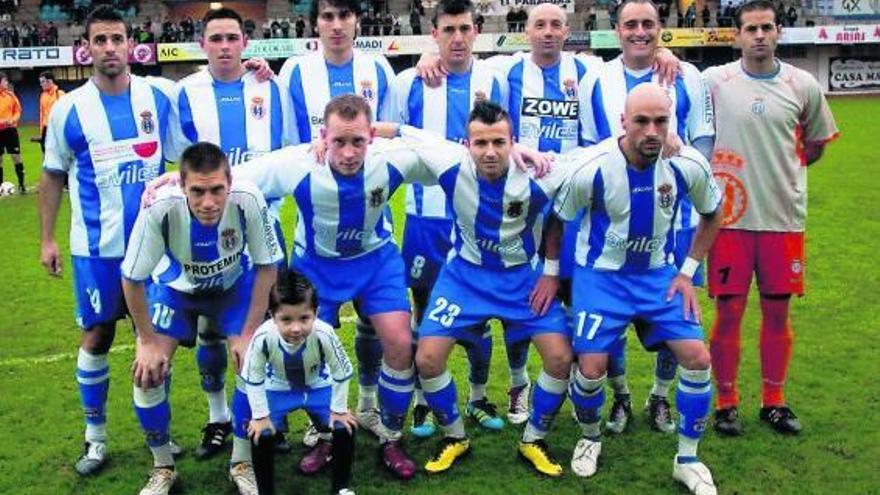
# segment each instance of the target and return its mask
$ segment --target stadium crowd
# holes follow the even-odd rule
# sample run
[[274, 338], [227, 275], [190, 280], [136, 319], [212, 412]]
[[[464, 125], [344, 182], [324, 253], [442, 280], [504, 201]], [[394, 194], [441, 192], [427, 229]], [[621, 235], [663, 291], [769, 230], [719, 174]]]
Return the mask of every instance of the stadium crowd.
[[[178, 81], [130, 75], [127, 65], [127, 22], [112, 8], [96, 8], [83, 23], [95, 76], [64, 96], [44, 74], [45, 152], [40, 188], [41, 262], [50, 276], [60, 276], [64, 262], [54, 235], [65, 180], [70, 180], [70, 249], [78, 324], [82, 329], [75, 373], [85, 421], [85, 446], [74, 467], [81, 476], [98, 474], [109, 453], [105, 411], [116, 322], [130, 315], [137, 333], [132, 372], [134, 410], [154, 463], [141, 495], [167, 495], [180, 475], [174, 459], [181, 449], [169, 435], [172, 361], [178, 346], [194, 347], [208, 416], [195, 457], [213, 458], [230, 442], [229, 476], [241, 495], [274, 494], [274, 452], [288, 448], [285, 416], [302, 409], [311, 423], [302, 442], [311, 448], [298, 465], [308, 475], [330, 467], [332, 494], [351, 495], [356, 429], [377, 436], [382, 466], [404, 481], [418, 472], [404, 445], [406, 436], [443, 435], [423, 469], [432, 475], [448, 471], [471, 449], [464, 418], [489, 431], [524, 424], [516, 451], [535, 471], [555, 478], [565, 471], [545, 441], [563, 401], [571, 400], [581, 433], [568, 463], [574, 476], [596, 476], [605, 435], [624, 434], [634, 411], [625, 365], [628, 326], [657, 360], [645, 407], [653, 430], [678, 436], [671, 477], [698, 495], [718, 493], [711, 471], [697, 452], [708, 425], [722, 436], [742, 436], [738, 383], [741, 324], [753, 275], [757, 275], [761, 315], [761, 421], [781, 434], [798, 434], [802, 427], [783, 394], [794, 339], [788, 308], [792, 295], [803, 295], [806, 166], [816, 162], [838, 132], [816, 78], [774, 57], [783, 18], [770, 0], [747, 0], [732, 15], [743, 58], [702, 72], [658, 44], [663, 10], [649, 0], [624, 0], [613, 13], [622, 54], [611, 60], [563, 51], [569, 23], [561, 7], [544, 3], [531, 8], [522, 24], [532, 51], [475, 60], [478, 10], [470, 0], [440, 0], [430, 20], [438, 53], [425, 53], [416, 66], [395, 74], [385, 57], [353, 49], [363, 5], [355, 0], [318, 0], [307, 19], [322, 41], [322, 50], [287, 60], [276, 77], [263, 60], [242, 61], [244, 34], [257, 28], [228, 7], [211, 10], [201, 20], [164, 21], [159, 39], [201, 40], [209, 65]], [[506, 416], [491, 402], [487, 389], [494, 317], [502, 322], [510, 383]], [[0, 74], [0, 146], [20, 167], [17, 127], [20, 107]], [[447, 360], [455, 344], [465, 348], [469, 365], [467, 403], [462, 411]], [[337, 335], [340, 306], [352, 301], [357, 314], [354, 365]], [[392, 242], [389, 200], [400, 187], [408, 188], [402, 249]], [[291, 252], [281, 230], [278, 205], [286, 195], [298, 204], [298, 218]], [[717, 315], [706, 344], [695, 287], [707, 283]], [[369, 33], [394, 32], [404, 20], [379, 14]], [[525, 368], [532, 343], [543, 365], [535, 378]], [[224, 379], [230, 361], [237, 376], [230, 405]], [[301, 31], [296, 23], [275, 21], [282, 36]], [[357, 373], [357, 405], [349, 409], [348, 388]], [[164, 173], [166, 162], [179, 162], [180, 172]], [[678, 22], [696, 23], [694, 10]], [[603, 422], [607, 386], [610, 406]]]

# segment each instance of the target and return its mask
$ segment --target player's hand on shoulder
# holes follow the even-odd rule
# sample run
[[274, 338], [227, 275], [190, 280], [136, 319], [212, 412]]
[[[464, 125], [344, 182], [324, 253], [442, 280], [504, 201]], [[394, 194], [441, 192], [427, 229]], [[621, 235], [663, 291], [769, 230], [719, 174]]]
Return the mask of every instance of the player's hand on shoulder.
[[276, 432], [274, 426], [268, 416], [263, 418], [255, 419], [250, 420], [247, 429], [248, 437], [252, 440], [254, 444], [258, 444], [260, 440], [264, 435], [264, 432], [268, 432], [273, 436]]
[[341, 423], [346, 429], [349, 433], [353, 433], [357, 428], [357, 422], [354, 416], [350, 412], [340, 413], [335, 412], [331, 412], [329, 422], [332, 428], [335, 423]]
[[670, 49], [663, 47], [658, 47], [655, 52], [653, 68], [654, 72], [658, 74], [659, 79], [662, 85], [667, 86], [673, 85], [677, 76], [682, 73], [681, 61]]
[[49, 241], [43, 241], [41, 244], [41, 250], [40, 259], [41, 263], [46, 269], [48, 274], [51, 276], [60, 278], [62, 274], [62, 263], [59, 249], [56, 241], [53, 240]]
[[179, 184], [180, 180], [179, 172], [173, 171], [175, 172], [168, 172], [154, 179], [147, 184], [141, 199], [141, 207], [144, 208], [150, 207], [156, 200], [161, 189], [166, 186], [175, 186]]
[[515, 143], [512, 149], [511, 155], [517, 167], [524, 172], [533, 171], [535, 177], [540, 178], [550, 173], [554, 164], [554, 157], [552, 154], [544, 153], [538, 151]]
[[415, 68], [418, 76], [422, 78], [429, 87], [438, 87], [441, 83], [444, 77], [448, 74], [448, 70], [443, 64], [439, 54], [435, 53], [423, 53], [419, 59]]
[[316, 139], [318, 140], [313, 140], [309, 146], [308, 151], [309, 154], [313, 155], [317, 163], [320, 165], [326, 164], [325, 163], [327, 148], [325, 141], [322, 139]]
[[244, 62], [243, 65], [246, 69], [253, 72], [258, 82], [264, 82], [270, 80], [275, 75], [267, 61], [262, 58], [253, 58]]
[[679, 154], [684, 144], [677, 134], [673, 132], [668, 132], [662, 151], [662, 157], [667, 159], [671, 157], [675, 156]]

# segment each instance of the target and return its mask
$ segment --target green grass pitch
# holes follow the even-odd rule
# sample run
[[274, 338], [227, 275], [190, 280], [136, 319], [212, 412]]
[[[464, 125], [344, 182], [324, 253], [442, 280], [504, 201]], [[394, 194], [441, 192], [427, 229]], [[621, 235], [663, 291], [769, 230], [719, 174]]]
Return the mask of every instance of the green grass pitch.
[[[760, 382], [757, 348], [757, 298], [752, 296], [745, 325], [741, 378], [746, 436], [725, 440], [708, 431], [699, 452], [714, 474], [720, 493], [764, 494], [880, 493], [878, 409], [878, 354], [875, 345], [880, 317], [880, 274], [873, 255], [880, 232], [877, 173], [880, 99], [854, 98], [831, 100], [842, 135], [810, 173], [810, 216], [808, 234], [808, 296], [793, 303], [793, 322], [797, 339], [787, 395], [806, 427], [802, 436], [779, 437], [758, 421]], [[74, 322], [69, 260], [62, 281], [48, 278], [40, 265], [36, 186], [41, 155], [38, 146], [28, 140], [37, 130], [28, 127], [22, 137], [30, 194], [0, 199], [0, 489], [2, 494], [137, 494], [152, 463], [132, 409], [129, 366], [133, 355], [130, 323], [121, 322], [111, 357], [112, 380], [108, 413], [111, 458], [107, 467], [97, 478], [81, 479], [71, 467], [81, 450], [82, 420], [74, 373], [79, 331]], [[501, 433], [490, 434], [468, 425], [474, 451], [445, 475], [430, 477], [422, 472], [409, 484], [394, 480], [379, 469], [376, 442], [365, 434], [358, 439], [353, 487], [361, 494], [520, 494], [687, 493], [669, 476], [677, 439], [650, 431], [639, 406], [632, 429], [621, 437], [606, 437], [599, 475], [587, 482], [572, 475], [568, 467], [571, 450], [579, 436], [567, 402], [547, 440], [567, 471], [559, 480], [539, 477], [517, 458], [515, 449], [521, 431], [509, 425]], [[207, 414], [192, 351], [182, 350], [175, 359], [172, 434], [187, 451], [178, 464], [182, 492], [192, 494], [232, 494], [225, 455], [200, 463], [191, 456]], [[320, 494], [329, 492], [329, 476], [306, 478], [295, 471], [303, 449], [298, 443], [305, 421], [296, 413], [291, 422], [294, 453], [277, 458], [280, 493]], [[631, 343], [630, 378], [636, 404], [644, 401], [652, 376], [653, 358]], [[498, 405], [506, 405], [507, 373], [503, 347], [497, 337], [488, 394]], [[421, 465], [435, 446], [437, 438], [425, 441], [407, 440], [407, 447]], [[466, 365], [459, 350], [451, 362], [463, 401], [466, 387]], [[69, 209], [65, 203], [59, 220], [58, 241], [66, 254]], [[351, 352], [354, 325], [349, 321], [340, 332]], [[533, 349], [528, 367], [533, 378], [541, 365]], [[710, 325], [714, 311], [704, 298], [705, 325]], [[397, 195], [394, 209], [400, 222], [403, 198]], [[15, 176], [7, 157], [5, 165], [7, 179]], [[289, 220], [293, 210], [288, 205], [284, 216]]]

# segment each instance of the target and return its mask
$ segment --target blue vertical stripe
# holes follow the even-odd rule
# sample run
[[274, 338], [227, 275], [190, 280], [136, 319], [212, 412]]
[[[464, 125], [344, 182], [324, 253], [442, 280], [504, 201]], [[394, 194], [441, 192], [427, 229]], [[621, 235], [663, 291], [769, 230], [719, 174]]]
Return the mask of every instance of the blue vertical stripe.
[[610, 219], [605, 206], [605, 192], [604, 179], [600, 170], [597, 170], [593, 183], [592, 199], [593, 203], [589, 213], [591, 217], [590, 224], [590, 230], [588, 242], [589, 248], [586, 261], [586, 266], [593, 266], [596, 260], [602, 253], [606, 238], [607, 232], [610, 226]]
[[276, 150], [282, 148], [283, 124], [284, 117], [282, 109], [280, 90], [276, 82], [273, 79], [270, 83], [270, 115], [271, 121], [270, 125], [271, 133], [271, 150]]
[[691, 103], [682, 77], [678, 76], [675, 81], [674, 85], [676, 93], [676, 104], [677, 134], [683, 143], [689, 144], [690, 140], [687, 131], [687, 118], [691, 107]]
[[478, 177], [479, 204], [474, 225], [475, 235], [478, 247], [480, 249], [482, 265], [488, 268], [503, 268], [502, 258], [497, 250], [500, 246], [500, 228], [502, 224], [504, 209], [503, 199], [507, 175], [493, 182], [489, 182], [482, 177]]
[[501, 102], [502, 96], [501, 91], [501, 87], [497, 79], [493, 77], [493, 80], [491, 94], [491, 101], [496, 103], [503, 107], [508, 107], [509, 102]]
[[[424, 99], [424, 82], [421, 77], [416, 76], [413, 81], [407, 98], [408, 116], [408, 124], [418, 128], [424, 128], [424, 115], [423, 111]], [[415, 203], [416, 214], [420, 217], [423, 213], [424, 190], [421, 184], [414, 183], [412, 186], [413, 196]]]
[[[446, 196], [446, 207], [449, 218], [453, 218], [451, 212], [453, 212], [453, 201], [457, 179], [461, 164], [457, 164], [450, 168], [438, 177], [438, 184], [443, 190]], [[462, 240], [460, 231], [458, 227], [458, 222], [453, 222], [455, 233], [455, 241], [453, 246], [456, 251], [460, 251]]]
[[364, 176], [364, 171], [362, 167], [356, 175], [348, 177], [333, 171], [332, 172], [337, 185], [338, 201], [340, 207], [339, 212], [338, 235], [336, 243], [336, 249], [342, 257], [349, 257], [360, 253], [362, 249], [360, 235], [347, 236], [354, 233], [362, 233], [364, 229], [364, 223], [367, 197], [365, 189]]
[[[645, 248], [646, 243], [653, 240], [653, 225], [655, 201], [654, 192], [654, 164], [647, 169], [640, 171], [631, 166], [627, 166], [627, 171], [630, 200], [629, 229], [627, 238], [626, 267], [641, 270], [646, 270], [650, 267], [651, 252]], [[636, 242], [634, 246], [630, 247], [629, 242], [640, 240], [644, 242]]]
[[509, 114], [512, 122], [514, 139], [519, 140], [520, 132], [520, 122], [522, 102], [524, 61], [520, 61], [512, 67], [508, 74], [509, 100]]
[[195, 124], [189, 99], [185, 89], [180, 91], [178, 102], [178, 109], [180, 122], [184, 136], [192, 143], [196, 143], [199, 142], [198, 133]]
[[239, 80], [231, 82], [223, 82], [214, 80], [212, 84], [214, 92], [218, 118], [221, 120], [219, 127], [220, 148], [228, 155], [233, 149], [239, 149], [243, 152], [248, 149], [246, 123], [246, 110], [244, 99], [243, 82]]
[[292, 72], [288, 90], [292, 101], [300, 143], [309, 143], [312, 141], [310, 119], [305, 98], [305, 93], [302, 79], [301, 66], [297, 65]]
[[[578, 59], [574, 59], [576, 67], [577, 75], [576, 87], [579, 88], [581, 82], [586, 74], [587, 70], [586, 66]], [[591, 144], [584, 140], [583, 138], [581, 121], [578, 118], [578, 132], [577, 136], [578, 146], [588, 146]], [[582, 111], [580, 108], [578, 112]]]
[[470, 108], [471, 80], [471, 71], [464, 74], [451, 74], [447, 76], [446, 96], [447, 106], [445, 125], [446, 131], [446, 139], [458, 142], [462, 142], [467, 137], [465, 125], [468, 119]]
[[607, 114], [604, 108], [604, 103], [600, 81], [596, 81], [591, 96], [591, 100], [593, 113], [593, 117], [597, 132], [598, 142], [611, 137], [611, 132]]
[[648, 72], [647, 74], [637, 77], [624, 70], [624, 73], [626, 85], [626, 92], [627, 94], [634, 88], [640, 84], [645, 83], [651, 82], [653, 76], [653, 72]]
[[524, 250], [529, 261], [533, 257], [537, 249], [532, 229], [537, 216], [542, 212], [549, 203], [549, 199], [544, 193], [536, 181], [530, 179], [529, 208], [526, 213], [525, 222], [526, 226], [520, 234]]
[[385, 108], [390, 102], [390, 93], [388, 90], [388, 81], [385, 72], [379, 62], [375, 62], [375, 67], [377, 74], [377, 79], [378, 91], [377, 96], [378, 100], [376, 120], [380, 115], [382, 115]]
[[296, 350], [292, 353], [288, 353], [279, 343], [279, 348], [281, 349], [283, 362], [286, 378], [291, 388], [295, 390], [304, 390], [306, 386], [305, 370], [303, 357], [306, 346], [303, 344]]
[[[216, 225], [212, 226], [203, 226], [195, 217], [191, 215], [190, 226], [190, 241], [192, 257], [192, 261], [198, 263], [212, 262], [220, 258], [218, 244], [218, 229]], [[222, 286], [222, 281], [215, 285], [215, 281], [222, 278], [222, 273], [210, 278], [210, 281], [204, 281], [197, 285], [208, 287]]]
[[99, 247], [101, 234], [100, 212], [101, 208], [101, 198], [95, 181], [96, 177], [87, 142], [80, 123], [76, 107], [72, 106], [64, 127], [65, 140], [77, 156], [77, 171], [76, 175], [79, 188], [78, 192], [81, 208], [82, 220], [86, 228], [89, 254], [96, 257], [100, 255]]
[[[101, 94], [100, 98], [107, 117], [113, 142], [138, 137], [138, 129], [131, 103], [130, 90], [122, 94], [110, 96]], [[120, 189], [123, 206], [123, 223], [125, 240], [129, 239], [131, 230], [140, 210], [140, 199], [144, 190], [144, 183], [128, 181], [121, 184]], [[124, 175], [125, 170], [141, 167], [143, 162], [139, 160], [137, 161], [118, 164], [117, 172], [123, 177], [136, 177], [138, 174]], [[154, 120], [155, 129], [153, 131], [159, 140], [163, 129], [159, 127], [159, 115], [150, 117]]]
[[315, 234], [313, 221], [314, 219], [314, 209], [312, 203], [310, 181], [311, 177], [307, 175], [296, 187], [292, 194], [294, 197], [305, 231], [306, 246], [301, 246], [311, 253], [315, 253]]
[[[541, 69], [543, 82], [543, 98], [547, 100], [563, 101], [567, 100], [560, 88], [560, 63], [557, 63], [555, 66]], [[555, 129], [564, 125], [564, 119], [551, 117], [541, 117], [540, 122], [540, 128], [541, 132], [539, 137], [538, 150], [544, 152], [561, 152], [562, 148], [562, 143], [560, 138], [545, 136], [543, 129]]]
[[667, 234], [667, 241], [665, 249], [668, 260], [675, 247], [675, 229], [674, 227], [676, 222], [675, 215], [682, 214], [682, 230], [688, 230], [692, 213], [691, 208], [691, 204], [688, 195], [688, 186], [682, 171], [670, 161], [669, 164], [675, 175], [676, 185], [676, 194], [674, 208], [674, 215], [670, 222], [670, 227]]
[[325, 61], [328, 73], [329, 93], [331, 99], [341, 95], [350, 94], [355, 94], [353, 67], [353, 59], [347, 63], [342, 65], [335, 65]]

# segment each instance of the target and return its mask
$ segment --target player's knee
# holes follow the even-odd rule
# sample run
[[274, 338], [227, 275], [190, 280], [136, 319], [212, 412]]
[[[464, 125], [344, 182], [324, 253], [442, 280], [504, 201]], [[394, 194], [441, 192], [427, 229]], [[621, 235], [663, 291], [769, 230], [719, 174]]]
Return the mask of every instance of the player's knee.
[[160, 385], [155, 387], [149, 388], [140, 387], [136, 385], [133, 386], [133, 399], [134, 405], [138, 408], [145, 409], [155, 407], [157, 406], [166, 400], [166, 389], [163, 383]]
[[692, 370], [702, 370], [709, 369], [711, 365], [711, 357], [709, 351], [702, 342], [696, 341], [683, 347], [676, 355], [680, 365], [685, 369]]
[[408, 328], [404, 329], [403, 328], [399, 331], [393, 332], [387, 332], [382, 337], [382, 345], [385, 361], [394, 366], [397, 364], [402, 367], [408, 367], [412, 360], [412, 335]]
[[115, 324], [111, 323], [99, 324], [85, 330], [82, 335], [81, 346], [87, 353], [98, 355], [107, 354], [111, 348], [115, 335]]
[[591, 380], [596, 380], [605, 376], [607, 368], [607, 358], [603, 359], [594, 354], [581, 354], [578, 358], [578, 368], [584, 377]]
[[717, 317], [720, 323], [724, 323], [728, 324], [739, 325], [744, 315], [747, 303], [747, 296], [739, 295], [725, 295], [716, 297]]
[[431, 352], [421, 348], [416, 353], [415, 363], [420, 376], [426, 378], [433, 378], [439, 376], [445, 370], [445, 363], [441, 363], [440, 356], [436, 353]]
[[565, 347], [561, 347], [545, 351], [542, 357], [544, 368], [552, 377], [562, 379], [567, 378], [570, 370], [573, 357], [571, 349]]

